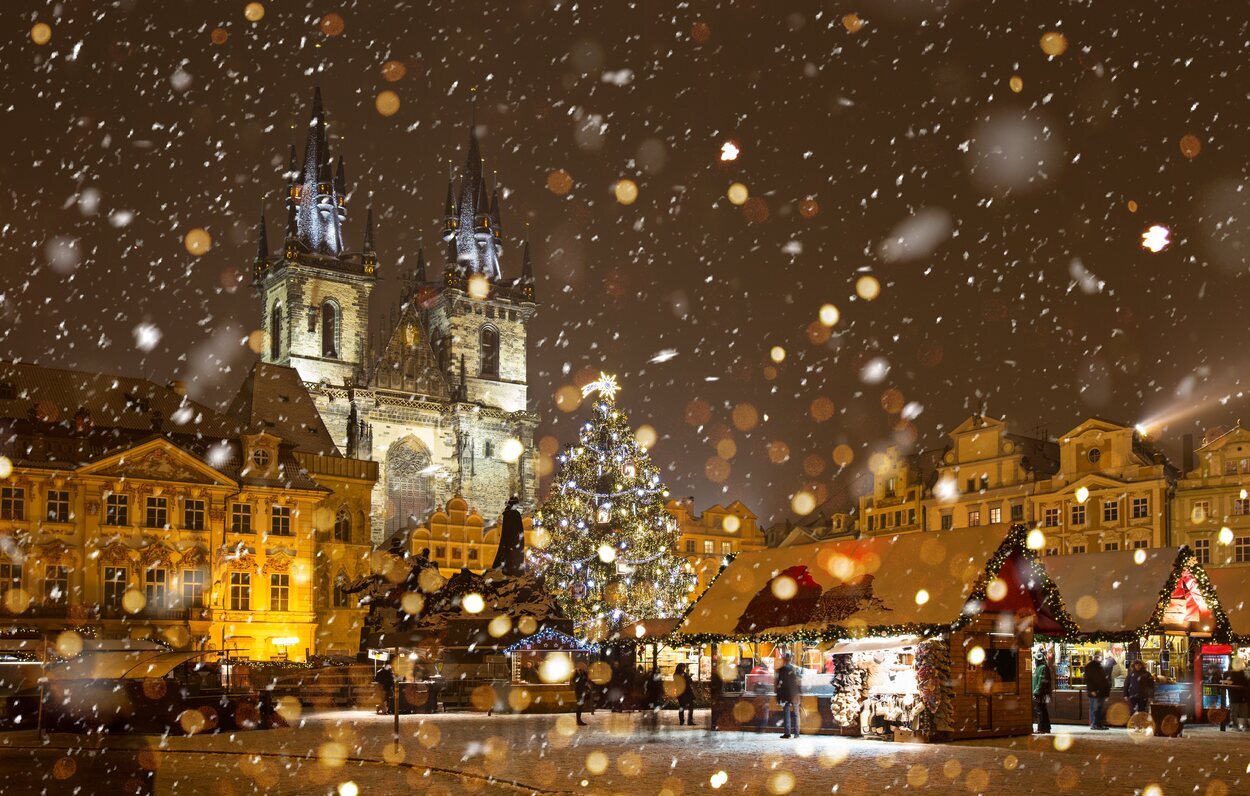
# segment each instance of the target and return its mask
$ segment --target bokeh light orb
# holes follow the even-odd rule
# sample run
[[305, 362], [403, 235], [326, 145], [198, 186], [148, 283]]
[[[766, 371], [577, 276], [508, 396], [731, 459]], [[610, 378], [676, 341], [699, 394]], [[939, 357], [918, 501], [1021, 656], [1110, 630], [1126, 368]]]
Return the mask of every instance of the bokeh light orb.
[[190, 230], [184, 235], [184, 245], [187, 251], [194, 256], [201, 256], [207, 253], [212, 247], [212, 238], [209, 232], [202, 228], [197, 227]]
[[259, 2], [249, 2], [244, 9], [244, 15], [247, 20], [253, 22], [258, 22], [265, 16], [265, 8], [263, 4]]
[[1065, 35], [1056, 31], [1050, 31], [1042, 35], [1040, 42], [1041, 48], [1046, 55], [1053, 57], [1061, 56], [1068, 49], [1068, 42]]
[[400, 107], [400, 98], [394, 91], [388, 90], [383, 90], [376, 95], [375, 103], [375, 107], [378, 113], [385, 117], [389, 117], [397, 113]]
[[40, 22], [32, 26], [30, 33], [31, 40], [37, 45], [41, 46], [47, 44], [50, 40], [52, 36], [52, 29], [48, 24]]

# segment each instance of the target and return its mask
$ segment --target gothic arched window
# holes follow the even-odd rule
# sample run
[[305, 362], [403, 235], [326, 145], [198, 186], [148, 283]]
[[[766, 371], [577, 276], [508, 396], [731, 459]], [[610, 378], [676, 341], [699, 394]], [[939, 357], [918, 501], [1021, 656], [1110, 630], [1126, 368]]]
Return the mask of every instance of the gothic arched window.
[[405, 528], [414, 527], [425, 521], [426, 515], [432, 508], [434, 487], [430, 451], [418, 438], [409, 435], [393, 443], [388, 449], [383, 474], [387, 498], [387, 531], [392, 532]]
[[334, 540], [340, 542], [351, 542], [351, 518], [347, 507], [342, 507], [338, 512], [335, 519], [333, 533]]
[[487, 377], [499, 377], [499, 333], [494, 327], [486, 326], [481, 329], [480, 342], [480, 352], [481, 360], [480, 375]]
[[338, 335], [338, 306], [332, 301], [325, 301], [322, 306], [321, 312], [322, 318], [321, 329], [322, 341], [322, 356], [326, 358], [338, 358], [339, 354]]
[[282, 315], [281, 302], [275, 302], [271, 311], [270, 324], [270, 356], [271, 360], [276, 360], [280, 359], [281, 343]]

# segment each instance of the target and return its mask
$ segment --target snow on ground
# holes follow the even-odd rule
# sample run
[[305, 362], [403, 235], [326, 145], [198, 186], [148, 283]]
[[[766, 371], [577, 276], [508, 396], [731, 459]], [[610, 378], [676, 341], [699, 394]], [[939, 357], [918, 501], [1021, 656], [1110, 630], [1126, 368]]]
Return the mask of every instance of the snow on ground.
[[665, 713], [658, 728], [650, 728], [638, 714], [597, 713], [579, 730], [568, 716], [485, 716], [473, 713], [401, 717], [402, 761], [393, 761], [392, 719], [357, 710], [305, 715], [300, 728], [192, 738], [109, 738], [106, 742], [115, 765], [102, 767], [89, 753], [97, 744], [77, 736], [54, 736], [42, 750], [34, 733], [0, 734], [0, 774], [23, 777], [49, 776], [66, 756], [77, 761], [76, 773], [54, 785], [100, 787], [106, 774], [126, 780], [124, 763], [155, 769], [156, 793], [334, 793], [350, 780], [362, 793], [475, 793], [784, 794], [978, 793], [991, 794], [1116, 794], [1221, 796], [1250, 793], [1250, 734], [1224, 733], [1205, 727], [1190, 730], [1186, 738], [1132, 738], [1123, 730], [1096, 733], [1080, 728], [1061, 728], [1056, 735], [926, 746], [820, 736], [785, 741], [774, 735], [707, 732], [703, 712], [696, 728], [677, 727], [674, 713]]

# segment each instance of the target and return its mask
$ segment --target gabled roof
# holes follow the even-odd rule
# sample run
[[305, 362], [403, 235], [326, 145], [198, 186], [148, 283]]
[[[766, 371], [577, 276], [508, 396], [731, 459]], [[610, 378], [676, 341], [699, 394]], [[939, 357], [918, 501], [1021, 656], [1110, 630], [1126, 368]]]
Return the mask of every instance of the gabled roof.
[[85, 409], [95, 427], [150, 432], [167, 432], [208, 436], [226, 436], [235, 433], [235, 424], [219, 413], [180, 394], [173, 387], [156, 384], [145, 379], [40, 366], [28, 362], [0, 362], [0, 418], [27, 419], [34, 411], [46, 424], [72, 426], [76, 414]]
[[1133, 425], [1121, 423], [1096, 416], [1092, 416], [1082, 420], [1079, 424], [1062, 435], [1064, 439], [1091, 430], [1097, 430], [1106, 432], [1125, 431], [1133, 432]]
[[403, 308], [398, 322], [368, 375], [368, 383], [371, 388], [396, 390], [445, 401], [451, 399], [451, 391], [445, 374], [441, 371], [425, 331], [420, 321], [416, 304], [412, 301]]
[[146, 442], [118, 451], [80, 467], [77, 472], [84, 475], [107, 475], [119, 477], [220, 485], [237, 486], [238, 482], [205, 462], [198, 456], [175, 445], [163, 437], [153, 437]]
[[1250, 441], [1250, 431], [1245, 428], [1238, 422], [1234, 427], [1223, 433], [1211, 440], [1203, 443], [1195, 452], [1195, 454], [1210, 451], [1218, 450], [1230, 443], [1236, 441]]
[[757, 515], [751, 511], [748, 507], [739, 500], [734, 500], [727, 508], [728, 511], [744, 518], [757, 519]]
[[[868, 634], [917, 633], [947, 627], [979, 609], [969, 603], [1011, 551], [1024, 552], [1024, 528], [1000, 524], [946, 531], [939, 534], [911, 533], [829, 541], [739, 553], [712, 583], [679, 624], [677, 635], [695, 640], [715, 639], [850, 638]], [[774, 579], [784, 575], [795, 582], [777, 590], [790, 596], [783, 600], [774, 593]], [[925, 599], [916, 599], [922, 589]]]
[[240, 420], [244, 428], [273, 434], [294, 445], [297, 451], [334, 456], [339, 453], [297, 371], [291, 368], [258, 361], [253, 366], [226, 413]]
[[958, 435], [973, 431], [995, 428], [1005, 431], [1006, 427], [1005, 421], [991, 416], [976, 414], [972, 414], [949, 432], [949, 436], [954, 437]]

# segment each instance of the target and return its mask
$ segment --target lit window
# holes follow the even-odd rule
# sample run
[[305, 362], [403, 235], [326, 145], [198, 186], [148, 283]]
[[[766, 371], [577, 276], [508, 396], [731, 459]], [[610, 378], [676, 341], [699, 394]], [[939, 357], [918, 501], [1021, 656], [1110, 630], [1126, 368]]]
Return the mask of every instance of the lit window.
[[993, 507], [989, 509], [988, 519], [990, 524], [998, 524], [1002, 522], [1002, 512], [1001, 507]]
[[250, 573], [244, 572], [230, 572], [230, 585], [229, 600], [230, 610], [239, 611], [250, 611]]
[[334, 525], [333, 534], [334, 541], [345, 542], [351, 542], [351, 519], [350, 514], [346, 507], [342, 507], [337, 513]]
[[188, 608], [196, 608], [203, 607], [203, 598], [206, 572], [202, 570], [194, 569], [192, 570], [183, 570], [181, 582], [182, 588], [182, 603]]
[[244, 503], [233, 503], [231, 506], [231, 531], [237, 533], [252, 533], [252, 528], [251, 522], [252, 516], [252, 508], [250, 504]]
[[732, 544], [726, 541], [721, 543], [721, 553], [727, 555], [732, 553]]
[[280, 536], [288, 536], [292, 535], [291, 524], [291, 508], [283, 506], [273, 506], [271, 510], [271, 535]]
[[285, 612], [289, 610], [289, 574], [275, 574], [270, 575], [270, 611], [276, 611]]
[[1250, 562], [1250, 536], [1240, 536], [1235, 538], [1234, 543], [1234, 558], [1235, 562], [1240, 563]]
[[967, 523], [969, 527], [976, 527], [980, 525], [980, 510], [969, 510], [967, 516]]
[[714, 545], [713, 541], [709, 540], [704, 540], [703, 547], [703, 552], [706, 554], [714, 554]]
[[123, 596], [127, 590], [128, 578], [128, 570], [124, 567], [104, 567], [104, 607], [115, 610], [121, 608]]
[[125, 526], [129, 525], [128, 516], [128, 495], [111, 494], [106, 497], [105, 514], [105, 524], [109, 526]]
[[1199, 564], [1209, 564], [1211, 560], [1211, 540], [1205, 538], [1193, 540], [1192, 548]]
[[205, 526], [205, 500], [189, 499], [184, 502], [184, 518], [183, 527], [187, 530], [204, 530]]
[[46, 504], [47, 508], [46, 519], [50, 522], [70, 522], [70, 500], [68, 491], [60, 490], [50, 490], [47, 494]]
[[22, 574], [22, 565], [9, 562], [0, 562], [0, 603], [3, 603], [3, 598], [10, 590], [19, 589], [21, 586]]
[[45, 566], [44, 599], [46, 605], [64, 605], [68, 603], [69, 581], [69, 568], [64, 566]]
[[167, 498], [163, 497], [148, 497], [146, 500], [145, 523], [145, 527], [150, 528], [163, 528], [167, 527], [168, 514], [167, 507]]
[[24, 520], [25, 498], [25, 488], [13, 487], [2, 487], [0, 491], [0, 519], [11, 520]]
[[145, 594], [147, 607], [159, 609], [166, 607], [167, 593], [167, 570], [160, 568], [146, 570], [145, 577]]
[[1102, 505], [1103, 511], [1103, 523], [1114, 523], [1119, 521], [1119, 502], [1115, 500], [1105, 500]]
[[499, 373], [499, 332], [491, 326], [482, 327], [480, 338], [480, 359], [481, 363], [480, 374], [485, 377], [497, 377]]

